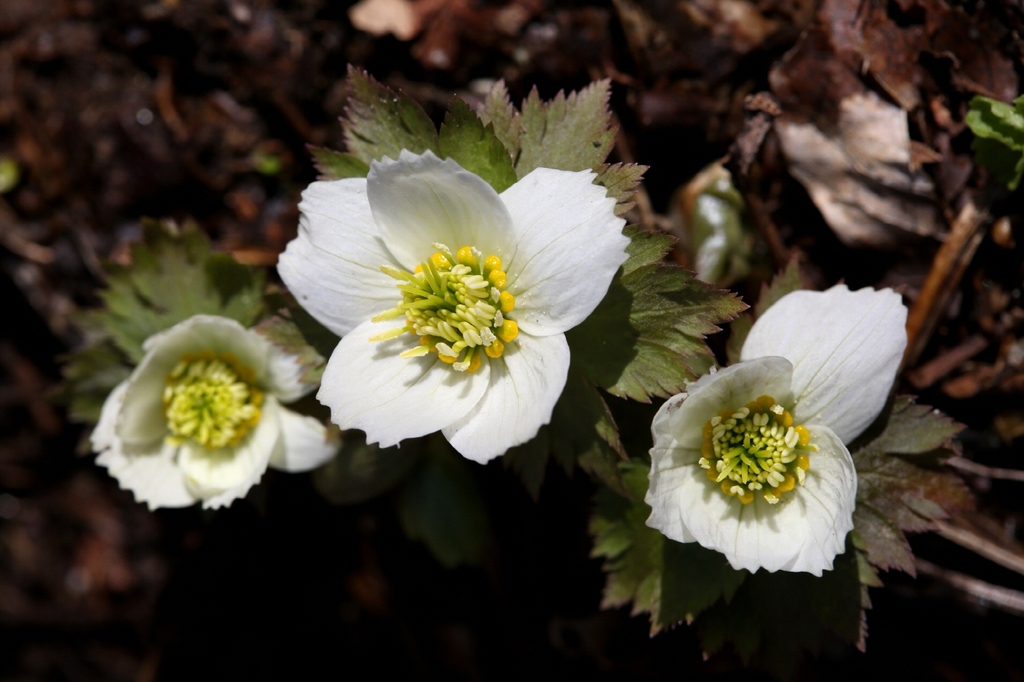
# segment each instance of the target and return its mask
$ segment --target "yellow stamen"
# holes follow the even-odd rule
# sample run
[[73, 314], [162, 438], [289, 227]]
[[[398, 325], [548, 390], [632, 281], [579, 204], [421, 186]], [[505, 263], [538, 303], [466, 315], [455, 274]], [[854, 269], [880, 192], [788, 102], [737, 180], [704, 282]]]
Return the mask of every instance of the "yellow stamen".
[[472, 247], [468, 246], [463, 246], [456, 252], [456, 260], [461, 264], [472, 267], [477, 264], [477, 258], [473, 251]]
[[451, 267], [451, 263], [445, 255], [440, 252], [435, 252], [431, 257], [431, 261], [436, 268], [441, 269], [443, 268], [446, 269]]
[[488, 282], [499, 289], [504, 289], [507, 282], [507, 276], [505, 272], [501, 270], [492, 270], [487, 276]]
[[517, 323], [512, 320], [504, 320], [496, 335], [503, 341], [507, 343], [511, 342], [518, 336], [519, 332]]
[[514, 310], [515, 304], [515, 299], [513, 295], [507, 291], [503, 291], [500, 295], [499, 300], [502, 313], [508, 313]]
[[502, 356], [504, 348], [504, 344], [500, 340], [495, 340], [488, 346], [484, 348], [485, 352], [488, 357], [496, 359]]
[[489, 275], [491, 271], [501, 270], [502, 266], [501, 259], [495, 255], [489, 255], [484, 262], [483, 271], [485, 276]]
[[799, 436], [798, 444], [802, 446], [808, 445], [810, 441], [810, 434], [808, 430], [802, 424], [793, 428]]

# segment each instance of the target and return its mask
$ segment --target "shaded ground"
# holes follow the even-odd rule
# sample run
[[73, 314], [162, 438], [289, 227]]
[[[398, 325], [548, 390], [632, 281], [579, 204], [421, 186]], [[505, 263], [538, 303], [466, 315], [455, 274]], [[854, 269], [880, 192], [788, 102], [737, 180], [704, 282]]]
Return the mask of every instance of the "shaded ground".
[[[515, 100], [535, 84], [544, 96], [608, 76], [622, 132], [613, 157], [652, 166], [634, 220], [668, 229], [673, 191], [726, 151], [743, 129], [745, 96], [770, 89], [782, 105], [781, 125], [814, 124], [828, 140], [839, 138], [841, 101], [867, 92], [908, 115], [912, 167], [934, 185], [925, 202], [936, 234], [908, 235], [894, 228], [874, 242], [845, 243], [826, 224], [775, 133], [769, 134], [744, 185], [752, 215], [753, 275], [732, 285], [747, 294], [793, 252], [814, 285], [900, 286], [921, 312], [918, 352], [902, 387], [964, 422], [966, 454], [985, 465], [1017, 467], [1024, 424], [1024, 350], [1019, 335], [1024, 247], [1019, 204], [982, 190], [986, 175], [972, 164], [962, 114], [974, 93], [1008, 99], [1019, 92], [1024, 14], [1011, 2], [816, 2], [805, 0], [566, 3], [417, 0], [413, 40], [372, 36], [351, 26], [346, 4], [321, 0], [3, 0], [0, 4], [0, 158], [14, 160], [21, 179], [0, 197], [0, 280], [3, 322], [0, 344], [0, 678], [7, 680], [297, 679], [388, 673], [443, 679], [554, 679], [579, 674], [604, 679], [750, 678], [728, 655], [703, 663], [696, 638], [684, 627], [650, 640], [645, 619], [597, 609], [603, 578], [585, 530], [593, 484], [552, 469], [537, 504], [498, 462], [473, 470], [487, 500], [496, 540], [482, 568], [444, 571], [421, 546], [405, 541], [386, 499], [355, 508], [330, 506], [315, 493], [307, 477], [270, 473], [249, 498], [216, 515], [195, 509], [149, 513], [94, 465], [79, 443], [82, 431], [45, 398], [60, 377], [56, 357], [82, 340], [72, 313], [96, 303], [102, 259], [124, 260], [142, 216], [194, 217], [218, 244], [246, 263], [270, 266], [295, 232], [298, 193], [316, 176], [304, 145], [341, 146], [342, 78], [350, 62], [418, 98], [432, 114], [456, 92], [471, 101], [495, 79], [504, 77]], [[838, 646], [804, 668], [805, 679], [1022, 679], [1021, 619], [968, 600], [942, 580], [887, 575], [888, 588], [874, 591], [867, 655]], [[970, 474], [987, 520], [963, 519], [977, 535], [1012, 552], [1021, 511], [1019, 483]], [[992, 583], [1024, 590], [1023, 578], [937, 536], [914, 540], [920, 557]], [[969, 247], [938, 271], [935, 257], [952, 224]], [[649, 422], [649, 409], [615, 402], [619, 424]], [[969, 202], [995, 219], [957, 228]], [[928, 272], [951, 287], [928, 289]]]

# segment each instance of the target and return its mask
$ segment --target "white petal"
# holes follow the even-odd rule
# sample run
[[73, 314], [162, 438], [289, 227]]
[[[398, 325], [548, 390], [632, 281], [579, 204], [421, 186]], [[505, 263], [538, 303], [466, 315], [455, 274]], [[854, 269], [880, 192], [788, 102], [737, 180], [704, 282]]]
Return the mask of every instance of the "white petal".
[[340, 437], [336, 430], [329, 431], [319, 420], [282, 407], [279, 412], [283, 441], [283, 447], [277, 449], [268, 464], [273, 468], [290, 472], [303, 472], [319, 467], [334, 457], [340, 445]]
[[[691, 524], [700, 530], [705, 525], [700, 519], [707, 517], [707, 523], [713, 524], [714, 520], [727, 512], [729, 499], [707, 479], [705, 472], [697, 463], [700, 456], [700, 450], [672, 445], [656, 438], [655, 447], [652, 451], [652, 466], [649, 477], [649, 488], [644, 501], [653, 509], [645, 524], [658, 530], [667, 537], [678, 542], [693, 542], [698, 540], [690, 530]], [[658, 467], [654, 468], [654, 460], [657, 455]]]
[[799, 291], [789, 294], [778, 301], [757, 320], [746, 339], [741, 355], [742, 360], [771, 355], [786, 357], [794, 364], [793, 390], [796, 401], [794, 416], [798, 423], [813, 422], [827, 425], [847, 444], [868, 426], [884, 407], [907, 342], [905, 327], [907, 311], [899, 295], [889, 289], [849, 291], [845, 285], [837, 285], [824, 292]]
[[264, 402], [260, 422], [237, 446], [211, 450], [189, 441], [180, 447], [178, 464], [185, 476], [187, 486], [194, 495], [203, 499], [203, 508], [217, 508], [228, 505], [234, 500], [245, 496], [251, 487], [259, 482], [277, 448], [282, 447], [281, 431], [278, 401], [272, 396], [268, 396]]
[[647, 524], [680, 543], [694, 541], [705, 547], [723, 553], [734, 569], [807, 572], [820, 576], [823, 570], [831, 570], [835, 556], [843, 552], [846, 534], [853, 528], [852, 516], [856, 493], [856, 476], [851, 457], [839, 439], [826, 427], [811, 427], [812, 441], [822, 450], [811, 457], [811, 466], [804, 486], [799, 486], [776, 505], [771, 505], [758, 496], [746, 506], [736, 498], [723, 494], [719, 485], [708, 479], [705, 472], [697, 463], [700, 453], [696, 450], [680, 447], [670, 454], [674, 465], [652, 473], [646, 502], [653, 509]]
[[332, 409], [332, 420], [343, 429], [362, 429], [366, 434], [368, 443], [379, 443], [381, 447], [389, 447], [404, 439], [422, 436], [439, 430], [466, 415], [479, 401], [489, 384], [490, 368], [486, 361], [476, 373], [456, 372], [432, 353], [419, 358], [400, 358], [399, 353], [417, 345], [418, 337], [406, 334], [388, 341], [370, 342], [370, 337], [405, 324], [404, 319], [381, 323], [367, 322], [357, 327], [339, 343], [328, 362], [317, 399]]
[[[828, 428], [820, 425], [808, 425], [812, 443], [819, 447], [819, 452], [810, 455], [810, 465], [804, 486], [795, 487], [792, 501], [784, 499], [777, 505], [778, 509], [769, 509], [770, 518], [769, 527], [777, 530], [771, 544], [773, 561], [781, 570], [807, 572], [818, 575], [824, 570], [832, 570], [834, 557], [844, 552], [846, 535], [854, 527], [852, 517], [856, 501], [857, 477], [851, 455], [837, 435]], [[770, 552], [763, 552], [761, 556], [769, 556]], [[766, 563], [767, 570], [774, 570]]]
[[703, 442], [702, 427], [722, 409], [737, 409], [763, 395], [768, 395], [787, 408], [792, 402], [789, 388], [792, 374], [792, 365], [784, 358], [770, 357], [737, 364], [705, 375], [695, 382], [688, 384], [686, 397], [675, 396], [661, 406], [652, 423], [652, 432], [656, 446], [652, 450], [652, 471], [661, 468], [660, 453], [678, 447], [699, 450]]
[[96, 462], [108, 469], [111, 476], [117, 479], [121, 488], [132, 492], [136, 501], [146, 503], [151, 510], [161, 507], [182, 507], [194, 504], [198, 500], [187, 488], [184, 475], [175, 462], [177, 448], [162, 441], [158, 441], [148, 448], [126, 450], [117, 442], [98, 456]]
[[454, 252], [463, 246], [474, 246], [486, 255], [494, 254], [507, 261], [513, 240], [512, 223], [508, 210], [493, 188], [478, 176], [465, 170], [451, 159], [442, 160], [429, 151], [419, 156], [403, 150], [396, 162], [386, 158], [372, 164], [367, 180], [367, 188], [370, 206], [385, 243], [400, 263], [409, 271], [435, 253], [434, 243], [442, 243]]
[[93, 451], [100, 452], [109, 448], [114, 444], [116, 434], [115, 429], [118, 417], [123, 404], [124, 396], [129, 382], [125, 380], [115, 387], [108, 396], [103, 405], [100, 417], [90, 436], [90, 440]]
[[299, 356], [285, 352], [264, 338], [267, 342], [266, 354], [267, 362], [265, 375], [259, 378], [259, 383], [281, 401], [287, 403], [296, 400], [309, 393], [316, 388], [316, 384], [303, 382], [302, 377], [307, 367], [299, 362]]
[[516, 312], [514, 316], [521, 330], [537, 335], [562, 333], [583, 321], [603, 299], [617, 270], [627, 258], [625, 250], [630, 240], [621, 233], [626, 221], [614, 215], [615, 200], [607, 196], [605, 188], [591, 183], [595, 176], [591, 171], [572, 172], [541, 168], [533, 171], [500, 195], [512, 217], [518, 241], [514, 257], [506, 263], [510, 291], [516, 298]]
[[507, 345], [505, 353], [500, 359], [490, 361], [490, 385], [483, 397], [471, 412], [442, 430], [445, 436], [458, 452], [469, 459], [483, 463], [503, 454], [509, 448], [526, 442], [535, 436], [541, 426], [550, 422], [553, 409], [564, 388], [570, 361], [570, 352], [564, 334], [536, 338], [522, 333], [515, 342]]
[[282, 279], [302, 306], [336, 335], [342, 336], [367, 319], [394, 306], [401, 299], [394, 280], [379, 270], [381, 265], [399, 266], [385, 245], [370, 210], [366, 179], [345, 179], [329, 182], [314, 182], [303, 193], [299, 208], [301, 212], [298, 237], [290, 242], [279, 260], [277, 268]]

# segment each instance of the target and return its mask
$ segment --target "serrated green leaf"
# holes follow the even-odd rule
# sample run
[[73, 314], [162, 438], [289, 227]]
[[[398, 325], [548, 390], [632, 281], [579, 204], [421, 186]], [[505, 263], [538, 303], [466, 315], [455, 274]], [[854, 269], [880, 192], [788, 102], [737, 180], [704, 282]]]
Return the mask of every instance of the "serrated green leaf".
[[636, 204], [631, 199], [636, 193], [641, 180], [648, 167], [643, 165], [618, 163], [610, 165], [602, 165], [597, 168], [597, 176], [594, 182], [605, 187], [608, 195], [616, 200], [615, 215], [620, 216], [624, 214]]
[[265, 338], [278, 348], [289, 354], [297, 356], [296, 361], [302, 369], [300, 377], [301, 382], [311, 386], [319, 384], [326, 362], [324, 358], [315, 348], [308, 344], [298, 327], [292, 322], [276, 315], [268, 318], [252, 329]]
[[207, 314], [232, 318], [246, 326], [252, 326], [262, 307], [263, 272], [240, 265], [227, 256], [211, 255], [208, 239], [192, 225], [179, 229], [172, 224], [144, 223], [144, 243], [132, 246], [133, 262], [131, 266], [110, 268], [108, 288], [99, 294], [107, 309], [97, 312], [97, 318], [104, 330], [133, 364], [143, 357], [142, 344], [148, 337], [194, 315]]
[[269, 310], [290, 320], [297, 326], [304, 339], [323, 357], [329, 358], [339, 342], [340, 338], [321, 324], [299, 305], [291, 294], [277, 287], [271, 286], [265, 298], [265, 307]]
[[419, 465], [402, 486], [397, 501], [399, 519], [406, 534], [410, 539], [422, 541], [442, 565], [450, 568], [465, 564], [478, 564], [482, 559], [489, 533], [489, 526], [483, 501], [475, 482], [467, 470], [468, 462], [454, 453], [443, 439], [435, 437], [427, 441], [427, 450]]
[[905, 571], [913, 564], [904, 532], [918, 532], [930, 529], [935, 521], [953, 512], [972, 507], [972, 498], [964, 483], [952, 473], [916, 465], [958, 454], [959, 446], [952, 440], [962, 427], [932, 408], [915, 404], [912, 397], [902, 396], [896, 398], [869, 429], [849, 446], [858, 475], [857, 507], [855, 524], [868, 560], [880, 569], [898, 568]]
[[739, 362], [743, 345], [753, 325], [755, 316], [759, 316], [785, 295], [804, 289], [799, 270], [798, 262], [794, 257], [783, 270], [777, 273], [770, 284], [762, 284], [758, 301], [753, 311], [747, 311], [733, 320], [730, 326], [730, 333], [726, 348], [727, 357], [731, 365]]
[[111, 390], [127, 378], [132, 369], [126, 362], [125, 356], [107, 340], [100, 340], [69, 353], [62, 366], [63, 381], [55, 397], [59, 402], [68, 405], [68, 413], [72, 421], [83, 423], [94, 423], [98, 421], [104, 403]]
[[441, 156], [453, 159], [465, 169], [479, 176], [500, 193], [515, 183], [517, 179], [510, 153], [496, 135], [492, 125], [485, 125], [464, 101], [456, 97], [451, 102], [440, 130], [438, 145]]
[[386, 156], [395, 160], [403, 149], [418, 154], [431, 150], [438, 153], [438, 135], [433, 123], [419, 104], [402, 93], [393, 91], [379, 83], [365, 72], [350, 66], [348, 73], [348, 82], [350, 93], [345, 115], [342, 120], [347, 149], [353, 155], [366, 164]]
[[664, 235], [649, 233], [635, 227], [627, 227], [624, 233], [630, 237], [629, 258], [613, 281], [606, 296], [587, 320], [567, 333], [573, 357], [588, 379], [614, 395], [647, 402], [651, 396], [667, 397], [683, 390], [686, 382], [695, 378], [696, 374], [688, 363], [700, 362], [703, 369], [713, 356], [703, 340], [707, 335], [721, 330], [717, 325], [729, 321], [746, 307], [732, 292], [716, 290], [679, 267], [661, 262], [674, 240]]
[[1010, 190], [1016, 190], [1024, 173], [1024, 107], [1020, 103], [1022, 98], [1017, 98], [1012, 105], [982, 96], [977, 96], [972, 99], [965, 121], [977, 138], [971, 143], [978, 162], [987, 168], [1002, 182], [1006, 183]]
[[349, 178], [365, 178], [369, 171], [369, 165], [352, 154], [337, 151], [326, 148], [309, 146], [309, 149], [314, 158], [314, 165], [320, 174], [320, 180], [335, 180]]
[[342, 446], [334, 459], [312, 473], [313, 485], [323, 497], [333, 504], [346, 505], [357, 504], [373, 498], [394, 487], [412, 471], [421, 453], [421, 440], [415, 439], [400, 446], [381, 449], [375, 444], [367, 444], [361, 434], [349, 432], [344, 435]]
[[518, 472], [531, 496], [537, 500], [545, 476], [548, 460], [552, 457], [569, 474], [577, 464], [589, 475], [622, 494], [626, 494], [618, 464], [625, 456], [615, 423], [607, 406], [597, 389], [587, 381], [575, 367], [570, 367], [566, 385], [553, 411], [551, 423], [540, 428], [537, 436], [527, 443], [510, 449], [502, 458], [504, 465]]
[[859, 504], [856, 508], [853, 516], [855, 531], [859, 535], [866, 560], [879, 569], [887, 571], [894, 568], [912, 575], [916, 574], [912, 550], [906, 537], [896, 524], [879, 511], [866, 504]]
[[623, 478], [631, 500], [602, 488], [595, 497], [595, 511], [589, 528], [595, 540], [591, 556], [604, 558], [604, 570], [608, 573], [601, 607], [614, 608], [631, 603], [633, 615], [645, 612], [650, 614], [652, 634], [693, 617], [720, 599], [729, 601], [747, 576], [747, 571], [733, 571], [722, 554], [705, 549], [694, 543], [682, 544], [671, 541], [645, 523], [652, 510], [643, 500], [647, 490], [648, 465], [636, 462], [620, 464]]
[[529, 495], [535, 500], [539, 499], [540, 490], [546, 475], [547, 466], [551, 455], [550, 430], [548, 425], [544, 425], [539, 430], [537, 435], [526, 443], [509, 449], [501, 458], [503, 466], [516, 472], [522, 481]]
[[555, 407], [552, 416], [550, 441], [553, 454], [558, 462], [578, 462], [583, 470], [612, 489], [622, 494], [626, 493], [618, 466], [625, 454], [618, 436], [618, 430], [607, 406], [596, 388], [587, 381], [579, 370], [571, 367], [563, 393]]
[[521, 126], [519, 113], [511, 102], [504, 81], [500, 79], [492, 88], [485, 99], [479, 112], [481, 119], [485, 125], [489, 124], [493, 125], [494, 132], [513, 160], [517, 159], [520, 147]]
[[519, 179], [538, 167], [576, 171], [593, 169], [602, 164], [613, 146], [616, 132], [611, 126], [611, 115], [607, 105], [610, 92], [610, 83], [607, 79], [593, 83], [580, 91], [570, 93], [567, 97], [561, 90], [552, 101], [542, 102], [535, 87], [523, 103], [519, 121], [522, 128], [516, 171]]
[[762, 284], [761, 290], [758, 302], [754, 308], [755, 315], [759, 317], [773, 305], [786, 295], [793, 292], [803, 290], [804, 286], [800, 275], [799, 264], [797, 258], [792, 258], [783, 270], [777, 273], [770, 284]]
[[833, 571], [825, 571], [820, 578], [804, 573], [758, 571], [746, 579], [728, 604], [722, 599], [698, 616], [693, 624], [707, 653], [716, 653], [730, 642], [744, 661], [756, 663], [781, 679], [790, 678], [806, 652], [817, 653], [830, 633], [847, 642], [860, 644], [862, 635], [862, 589], [855, 550], [848, 541], [847, 553], [836, 557]]
[[726, 353], [729, 364], [735, 364], [740, 362], [741, 354], [743, 345], [753, 325], [753, 318], [748, 311], [737, 316], [730, 324], [729, 331], [729, 336], [726, 345]]

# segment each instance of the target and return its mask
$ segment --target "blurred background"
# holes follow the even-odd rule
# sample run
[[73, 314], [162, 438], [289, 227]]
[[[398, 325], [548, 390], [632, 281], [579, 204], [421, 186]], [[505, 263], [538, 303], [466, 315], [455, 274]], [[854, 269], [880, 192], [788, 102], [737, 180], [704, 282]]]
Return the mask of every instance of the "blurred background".
[[[331, 505], [306, 476], [268, 472], [260, 486], [227, 510], [146, 510], [93, 463], [83, 434], [51, 396], [60, 379], [60, 357], [84, 340], [75, 312], [97, 305], [106, 262], [127, 263], [143, 217], [194, 218], [216, 245], [248, 265], [271, 266], [296, 231], [298, 195], [316, 176], [307, 145], [341, 148], [348, 63], [417, 99], [436, 120], [454, 93], [474, 104], [500, 78], [518, 103], [535, 85], [544, 98], [608, 77], [620, 133], [611, 160], [650, 165], [630, 220], [680, 236], [677, 261], [753, 300], [761, 284], [794, 256], [808, 285], [897, 286], [919, 315], [901, 389], [964, 422], [965, 476], [979, 498], [979, 512], [952, 521], [975, 542], [973, 551], [936, 534], [913, 538], [920, 575], [884, 574], [885, 588], [872, 590], [867, 653], [831, 644], [799, 670], [798, 679], [1024, 680], [1024, 575], [1019, 534], [1024, 484], [991, 467], [1022, 467], [1024, 372], [1021, 195], [1002, 192], [973, 161], [964, 115], [974, 94], [1012, 100], [1024, 73], [1024, 6], [1018, 0], [616, 0], [612, 2], [523, 0], [11, 0], [0, 2], [0, 680], [363, 679], [399, 673], [417, 679], [759, 679], [730, 654], [703, 660], [698, 641], [685, 625], [650, 639], [646, 617], [598, 609], [604, 579], [586, 531], [594, 483], [551, 466], [537, 502], [499, 461], [470, 469], [487, 509], [491, 538], [481, 566], [444, 570], [422, 545], [405, 539], [388, 495], [355, 507]], [[608, 398], [633, 454], [645, 452], [654, 407]], [[722, 167], [700, 172], [731, 150], [735, 185], [717, 185]], [[978, 546], [1009, 553], [1002, 567], [979, 556]], [[983, 598], [981, 585], [999, 585], [1010, 590]], [[711, 341], [724, 363], [725, 333]]]

